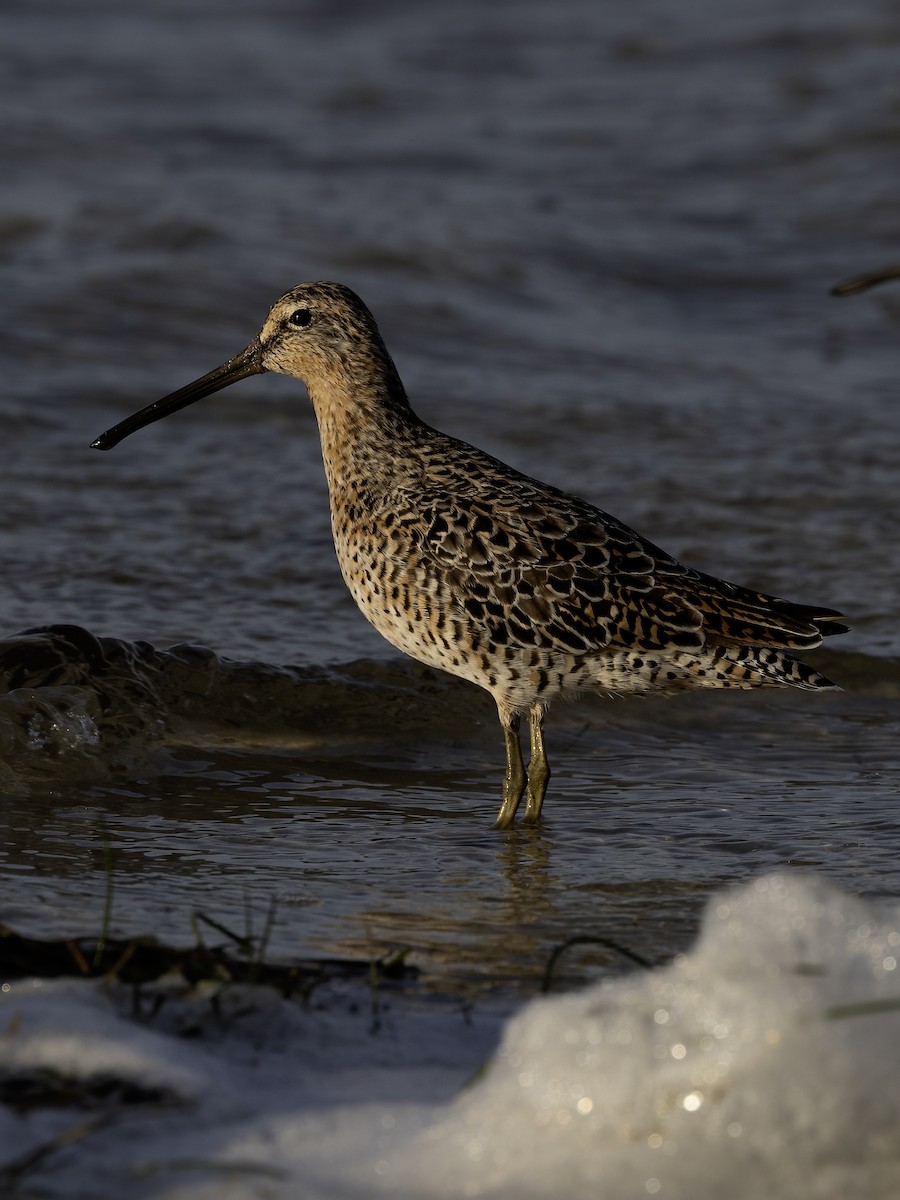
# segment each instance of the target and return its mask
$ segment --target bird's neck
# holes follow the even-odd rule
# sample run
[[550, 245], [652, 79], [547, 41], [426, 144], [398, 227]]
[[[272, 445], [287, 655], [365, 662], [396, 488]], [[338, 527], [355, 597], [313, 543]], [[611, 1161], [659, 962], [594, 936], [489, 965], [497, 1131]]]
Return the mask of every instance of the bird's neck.
[[367, 378], [363, 386], [358, 379], [336, 373], [307, 385], [318, 422], [325, 470], [333, 500], [346, 488], [357, 490], [373, 477], [383, 477], [391, 460], [406, 453], [421, 423], [411, 408], [401, 382], [391, 362], [389, 370]]

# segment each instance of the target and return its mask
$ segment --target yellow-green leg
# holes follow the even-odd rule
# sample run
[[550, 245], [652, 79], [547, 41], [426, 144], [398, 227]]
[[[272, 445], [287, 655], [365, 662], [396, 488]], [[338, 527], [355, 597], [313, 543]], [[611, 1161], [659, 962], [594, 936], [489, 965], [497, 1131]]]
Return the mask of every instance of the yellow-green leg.
[[527, 796], [524, 820], [530, 823], [536, 822], [539, 818], [548, 782], [551, 774], [545, 753], [543, 737], [543, 711], [536, 705], [530, 712], [530, 760], [527, 776]]
[[521, 750], [519, 735], [519, 717], [514, 717], [508, 722], [503, 722], [506, 754], [506, 769], [503, 787], [503, 800], [494, 827], [498, 829], [506, 829], [512, 824], [526, 784], [526, 775]]

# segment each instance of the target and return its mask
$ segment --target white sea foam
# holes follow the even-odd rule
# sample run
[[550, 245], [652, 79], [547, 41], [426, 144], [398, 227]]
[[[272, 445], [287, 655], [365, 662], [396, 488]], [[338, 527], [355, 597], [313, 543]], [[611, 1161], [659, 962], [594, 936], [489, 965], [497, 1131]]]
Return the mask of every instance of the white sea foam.
[[[99, 1071], [167, 1092], [178, 1103], [121, 1113], [114, 1129], [99, 1129], [44, 1166], [42, 1181], [60, 1195], [119, 1196], [136, 1174], [152, 1173], [156, 1197], [331, 1197], [358, 1200], [380, 1192], [407, 1198], [640, 1197], [747, 1200], [762, 1196], [787, 1200], [896, 1200], [900, 1187], [900, 909], [870, 904], [811, 877], [776, 873], [711, 899], [695, 949], [668, 966], [529, 1003], [507, 1022], [485, 1072], [470, 1086], [461, 1085], [496, 1039], [497, 1025], [486, 1010], [467, 1023], [459, 1012], [395, 1004], [378, 1034], [369, 1032], [369, 1016], [339, 1007], [305, 1011], [269, 993], [242, 996], [214, 1038], [185, 1044], [171, 1023], [149, 1031], [116, 1012], [112, 995], [95, 983], [12, 984], [0, 1009], [0, 1071], [21, 1073], [30, 1067], [87, 1078]], [[58, 1127], [39, 1111], [0, 1121], [0, 1138], [17, 1129], [16, 1145], [3, 1147], [4, 1159]]]
[[722, 1197], [801, 1197], [897, 1196], [900, 1189], [900, 921], [815, 879], [772, 874], [710, 903], [696, 949], [667, 968], [588, 989], [578, 994], [534, 1002], [510, 1022], [488, 1076], [396, 1157], [389, 1173], [412, 1195], [445, 1195], [442, 1184], [426, 1190], [413, 1174], [429, 1165], [432, 1180], [451, 1174], [464, 1195]]

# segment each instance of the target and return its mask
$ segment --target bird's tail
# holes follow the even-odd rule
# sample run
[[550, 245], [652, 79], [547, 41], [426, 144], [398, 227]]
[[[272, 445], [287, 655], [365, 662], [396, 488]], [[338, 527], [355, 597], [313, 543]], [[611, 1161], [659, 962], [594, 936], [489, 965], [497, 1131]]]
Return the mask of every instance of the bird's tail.
[[839, 686], [818, 671], [781, 649], [766, 647], [721, 645], [708, 647], [698, 652], [677, 652], [665, 665], [678, 672], [683, 681], [682, 686], [696, 686], [749, 689], [759, 687], [791, 686], [807, 690], [831, 689], [840, 690]]

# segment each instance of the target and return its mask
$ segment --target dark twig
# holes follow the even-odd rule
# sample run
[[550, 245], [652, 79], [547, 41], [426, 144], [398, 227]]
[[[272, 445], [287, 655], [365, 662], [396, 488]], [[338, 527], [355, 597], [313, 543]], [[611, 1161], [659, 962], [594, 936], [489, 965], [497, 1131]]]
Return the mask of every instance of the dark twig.
[[635, 952], [611, 939], [600, 936], [590, 935], [576, 935], [567, 939], [562, 943], [554, 948], [549, 957], [545, 969], [541, 986], [541, 993], [546, 994], [551, 990], [553, 972], [559, 958], [570, 948], [577, 945], [593, 944], [602, 946], [630, 960], [640, 967], [650, 969], [653, 964], [639, 953]]

